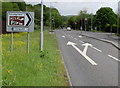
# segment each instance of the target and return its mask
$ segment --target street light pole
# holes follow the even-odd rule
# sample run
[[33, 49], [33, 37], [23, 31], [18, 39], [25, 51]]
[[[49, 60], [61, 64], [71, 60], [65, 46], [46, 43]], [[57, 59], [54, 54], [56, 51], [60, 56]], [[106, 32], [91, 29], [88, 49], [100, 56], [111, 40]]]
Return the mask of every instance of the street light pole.
[[52, 8], [51, 7], [51, 1], [50, 4], [50, 32], [51, 30], [51, 12]]
[[82, 17], [81, 19], [81, 35], [82, 33]]
[[41, 26], [40, 39], [40, 49], [42, 52], [43, 48], [43, 0], [41, 0]]
[[92, 27], [92, 12], [91, 15], [91, 32], [93, 30]]

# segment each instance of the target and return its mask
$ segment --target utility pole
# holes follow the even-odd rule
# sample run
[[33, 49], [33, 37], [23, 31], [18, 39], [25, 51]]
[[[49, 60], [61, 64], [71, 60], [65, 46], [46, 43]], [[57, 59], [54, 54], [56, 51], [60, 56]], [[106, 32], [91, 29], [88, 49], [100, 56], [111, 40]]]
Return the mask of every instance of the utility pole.
[[[27, 53], [29, 54], [30, 51], [30, 34], [29, 31], [27, 32]], [[27, 5], [26, 5], [26, 11], [27, 11]], [[29, 30], [29, 29], [28, 30]]]
[[92, 27], [92, 12], [91, 15], [91, 32], [93, 30]]
[[117, 35], [119, 32], [119, 23], [120, 11], [120, 0], [118, 3], [118, 8], [117, 21]]
[[85, 32], [86, 34], [87, 26], [86, 28], [88, 19], [86, 18], [84, 19], [85, 27]]
[[81, 20], [81, 29], [80, 27], [81, 31], [81, 35], [82, 33], [82, 17]]
[[40, 49], [42, 52], [43, 48], [43, 0], [41, 0], [41, 26], [40, 39]]
[[117, 33], [118, 35], [119, 27], [119, 14], [118, 12], [117, 19]]
[[51, 6], [51, 1], [50, 4], [50, 32], [51, 30], [51, 13], [52, 9]]

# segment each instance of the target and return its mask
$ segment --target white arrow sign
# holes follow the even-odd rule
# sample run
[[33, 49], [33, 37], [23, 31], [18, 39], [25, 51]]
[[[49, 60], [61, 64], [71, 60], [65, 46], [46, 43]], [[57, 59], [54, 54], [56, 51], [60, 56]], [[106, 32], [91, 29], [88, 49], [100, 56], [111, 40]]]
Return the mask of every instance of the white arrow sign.
[[88, 46], [92, 47], [92, 45], [88, 43], [84, 43], [86, 44], [82, 44], [82, 46], [86, 46], [85, 47], [83, 51], [84, 54], [86, 55], [88, 47]]
[[34, 12], [28, 12], [14, 11], [7, 11], [7, 13], [6, 20], [7, 18], [6, 25], [6, 31], [9, 32], [34, 32]]
[[[68, 45], [70, 45], [74, 48], [83, 56], [93, 65], [97, 65], [97, 63], [96, 63], [90, 58], [85, 54], [77, 47], [75, 45], [77, 44], [69, 41], [67, 44]], [[87, 47], [89, 45], [88, 43]]]

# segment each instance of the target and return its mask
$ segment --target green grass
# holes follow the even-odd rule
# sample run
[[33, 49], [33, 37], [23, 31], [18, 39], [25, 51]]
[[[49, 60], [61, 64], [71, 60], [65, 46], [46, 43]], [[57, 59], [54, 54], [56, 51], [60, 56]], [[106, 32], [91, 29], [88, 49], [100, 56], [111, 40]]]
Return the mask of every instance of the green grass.
[[10, 34], [4, 35], [3, 34], [2, 43], [2, 61], [3, 61], [2, 66], [2, 70], [3, 77], [2, 75], [3, 85], [6, 86], [68, 86], [68, 81], [66, 77], [66, 73], [65, 72], [63, 63], [61, 57], [60, 51], [59, 51], [56, 39], [56, 36], [53, 34], [49, 34], [48, 30], [44, 32], [44, 50], [42, 53], [39, 49], [39, 31], [34, 31], [36, 32], [30, 33], [30, 53], [28, 56], [26, 51], [27, 47], [26, 45], [27, 41], [27, 34], [25, 33], [18, 33], [14, 34], [14, 49], [11, 53], [10, 50]]
[[91, 32], [106, 32], [104, 31], [103, 31], [91, 30]]
[[120, 34], [115, 34], [119, 37], [120, 37]]

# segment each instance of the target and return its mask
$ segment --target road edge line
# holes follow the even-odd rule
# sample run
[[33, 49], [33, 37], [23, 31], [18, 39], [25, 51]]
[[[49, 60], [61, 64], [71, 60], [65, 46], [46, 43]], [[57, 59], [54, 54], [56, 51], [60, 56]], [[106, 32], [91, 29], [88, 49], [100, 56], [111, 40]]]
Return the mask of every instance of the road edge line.
[[58, 48], [60, 52], [62, 61], [67, 75], [68, 81], [69, 84], [71, 88], [73, 88], [73, 87], [70, 77], [67, 67], [65, 64], [63, 57], [63, 55], [60, 49], [60, 46], [58, 42], [57, 35], [55, 34], [58, 46]]
[[63, 56], [61, 51], [60, 49], [61, 56], [64, 66], [68, 79], [69, 83], [71, 87], [73, 86], [71, 81], [69, 73], [64, 61]]
[[80, 35], [84, 36], [95, 39], [101, 41], [106, 42], [112, 45], [118, 49], [120, 50], [120, 47], [115, 44], [111, 41], [103, 39], [101, 39], [89, 36], [90, 35], [81, 34]]

